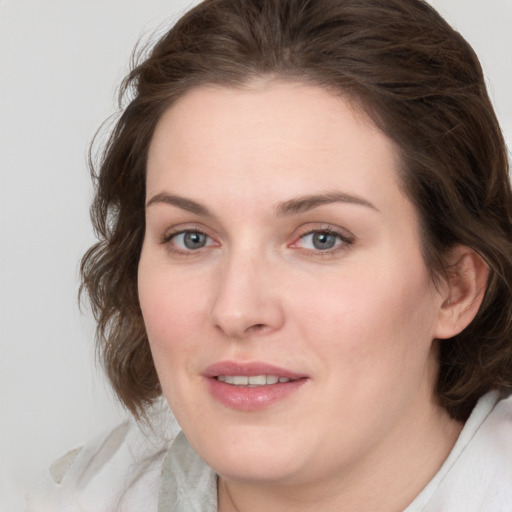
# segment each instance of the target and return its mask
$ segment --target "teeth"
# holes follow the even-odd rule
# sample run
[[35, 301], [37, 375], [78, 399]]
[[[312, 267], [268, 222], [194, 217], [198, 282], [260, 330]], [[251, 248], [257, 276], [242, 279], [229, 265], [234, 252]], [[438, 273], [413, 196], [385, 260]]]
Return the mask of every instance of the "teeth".
[[246, 376], [234, 376], [233, 379], [233, 384], [238, 386], [239, 385], [248, 385], [249, 383], [249, 378]]
[[258, 376], [250, 376], [248, 379], [248, 384], [251, 385], [260, 386], [265, 385], [267, 384], [267, 380], [266, 376], [262, 375]]
[[278, 383], [282, 383], [289, 382], [291, 379], [283, 377], [279, 377], [274, 375], [243, 376], [242, 376], [219, 375], [216, 379], [222, 382], [237, 386], [247, 386], [252, 387], [270, 385]]

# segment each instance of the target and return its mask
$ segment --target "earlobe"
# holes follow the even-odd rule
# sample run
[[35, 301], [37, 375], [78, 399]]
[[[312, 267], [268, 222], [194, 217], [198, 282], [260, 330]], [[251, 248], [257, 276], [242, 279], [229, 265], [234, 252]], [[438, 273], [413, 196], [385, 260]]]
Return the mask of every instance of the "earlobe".
[[443, 301], [440, 307], [437, 327], [435, 335], [437, 339], [447, 339], [458, 334], [468, 326], [476, 315], [482, 302], [486, 289], [489, 272], [488, 266], [479, 254], [465, 246], [458, 246], [451, 252], [443, 296]]

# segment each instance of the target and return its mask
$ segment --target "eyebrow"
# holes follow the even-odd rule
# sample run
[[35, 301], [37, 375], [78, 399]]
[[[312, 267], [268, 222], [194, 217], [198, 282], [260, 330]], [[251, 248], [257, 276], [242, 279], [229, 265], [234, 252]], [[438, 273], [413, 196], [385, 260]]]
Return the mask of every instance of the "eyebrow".
[[212, 214], [206, 207], [199, 203], [190, 199], [175, 195], [164, 193], [159, 193], [151, 198], [146, 204], [146, 208], [153, 204], [162, 203], [170, 205], [175, 206], [186, 211], [199, 215], [212, 217]]
[[335, 203], [345, 203], [359, 205], [367, 207], [379, 212], [378, 208], [368, 201], [362, 198], [337, 191], [336, 191], [304, 196], [288, 200], [278, 205], [276, 210], [278, 216], [285, 216], [297, 214], [309, 211], [320, 206]]
[[[288, 216], [303, 213], [323, 205], [335, 203], [346, 203], [364, 206], [374, 210], [379, 211], [372, 203], [362, 198], [337, 191], [323, 193], [303, 196], [291, 199], [278, 204], [276, 208], [276, 212], [277, 216]], [[154, 196], [146, 203], [146, 207], [160, 203], [171, 205], [192, 213], [198, 215], [212, 217], [214, 216], [207, 207], [193, 200], [172, 194], [160, 193]]]

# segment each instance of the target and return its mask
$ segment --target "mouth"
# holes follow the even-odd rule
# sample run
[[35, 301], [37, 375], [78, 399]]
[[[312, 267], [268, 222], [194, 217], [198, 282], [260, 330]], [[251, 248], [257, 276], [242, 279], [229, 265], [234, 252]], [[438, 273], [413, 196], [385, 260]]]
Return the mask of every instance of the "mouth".
[[292, 379], [275, 375], [265, 375], [247, 376], [241, 375], [237, 376], [229, 375], [220, 375], [215, 378], [219, 381], [231, 385], [237, 386], [254, 387], [259, 387], [277, 384], [278, 383], [286, 383], [296, 379]]
[[282, 402], [293, 397], [308, 379], [308, 376], [264, 363], [244, 363], [222, 362], [210, 366], [203, 374], [206, 379], [207, 387], [212, 397], [223, 405], [239, 411], [252, 411], [265, 409], [270, 407], [278, 402]]

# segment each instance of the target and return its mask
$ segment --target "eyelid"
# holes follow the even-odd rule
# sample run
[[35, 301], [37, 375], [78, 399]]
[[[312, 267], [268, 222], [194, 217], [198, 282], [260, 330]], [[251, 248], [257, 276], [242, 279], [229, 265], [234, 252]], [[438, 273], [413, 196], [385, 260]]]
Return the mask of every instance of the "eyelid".
[[[341, 228], [332, 226], [332, 225], [321, 224], [313, 226], [309, 225], [301, 229], [298, 234], [294, 237], [294, 241], [289, 247], [301, 249], [308, 252], [313, 253], [326, 255], [341, 250], [346, 249], [354, 243], [355, 237], [346, 230]], [[298, 243], [306, 237], [316, 233], [326, 233], [338, 237], [342, 243], [338, 244], [332, 248], [323, 250], [319, 249], [309, 249], [298, 246]]]
[[160, 238], [162, 243], [166, 243], [174, 237], [182, 233], [191, 232], [201, 233], [211, 238], [213, 238], [209, 233], [207, 229], [200, 224], [192, 223], [182, 223], [184, 224], [179, 224], [166, 229], [163, 233]]
[[[215, 247], [220, 245], [214, 237], [208, 233], [208, 230], [198, 225], [177, 225], [179, 226], [174, 226], [164, 232], [160, 239], [160, 244], [168, 246], [169, 251], [179, 254], [185, 254], [187, 255], [199, 253], [204, 249], [214, 246]], [[206, 236], [209, 241], [205, 246], [195, 249], [185, 249], [172, 244], [173, 239], [178, 236], [187, 233], [197, 233]]]

